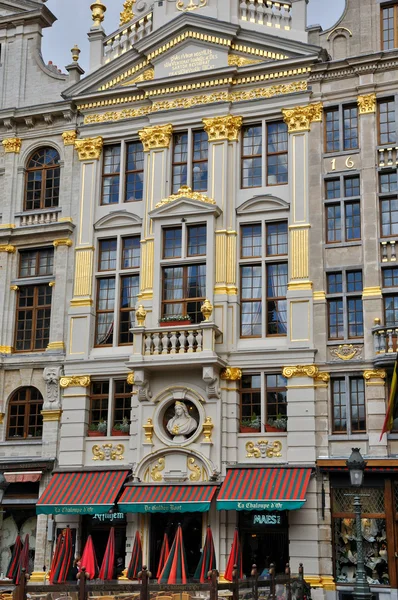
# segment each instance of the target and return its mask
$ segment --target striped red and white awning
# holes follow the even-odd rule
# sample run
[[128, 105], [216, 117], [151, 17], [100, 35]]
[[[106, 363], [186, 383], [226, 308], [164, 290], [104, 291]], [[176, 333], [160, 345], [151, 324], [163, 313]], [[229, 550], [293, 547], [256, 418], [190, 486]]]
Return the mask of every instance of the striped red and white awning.
[[54, 474], [49, 484], [35, 506], [37, 514], [102, 514], [108, 512], [114, 505], [129, 472], [124, 470], [122, 471], [66, 472]]
[[218, 486], [209, 484], [195, 485], [184, 484], [180, 485], [175, 485], [171, 484], [163, 485], [156, 484], [150, 485], [140, 485], [138, 484], [125, 489], [118, 503], [119, 511], [126, 513], [149, 513], [176, 512], [205, 512], [209, 510], [211, 501]]
[[301, 508], [305, 502], [307, 490], [311, 474], [311, 468], [237, 468], [228, 470], [227, 474], [217, 499], [217, 510], [273, 510], [293, 510]]

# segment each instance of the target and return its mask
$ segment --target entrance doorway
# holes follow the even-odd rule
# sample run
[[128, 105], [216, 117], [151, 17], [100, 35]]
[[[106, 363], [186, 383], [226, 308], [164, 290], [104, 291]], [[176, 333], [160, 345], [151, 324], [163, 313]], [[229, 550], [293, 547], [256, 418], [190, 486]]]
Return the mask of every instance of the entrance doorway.
[[127, 566], [125, 565], [126, 545], [126, 526], [125, 515], [121, 513], [110, 515], [104, 515], [84, 516], [83, 520], [82, 541], [82, 547], [83, 549], [89, 535], [92, 536], [94, 546], [99, 568], [100, 568], [105, 552], [111, 526], [115, 528], [115, 576], [117, 577], [122, 574], [123, 569]]
[[200, 559], [202, 543], [202, 513], [197, 512], [191, 513], [175, 513], [151, 514], [150, 541], [150, 568], [151, 572], [156, 574], [159, 562], [162, 543], [163, 543], [164, 533], [167, 533], [169, 541], [170, 549], [174, 539], [179, 522], [182, 528], [182, 533], [186, 556], [188, 568], [189, 577], [193, 577]]
[[276, 573], [283, 573], [285, 569], [286, 564], [289, 560], [288, 519], [286, 511], [272, 513], [268, 512], [243, 511], [239, 513], [239, 528], [241, 536], [243, 563], [243, 571], [246, 576], [250, 575], [252, 565], [256, 564], [260, 576], [264, 569], [268, 569], [271, 563], [275, 563]]

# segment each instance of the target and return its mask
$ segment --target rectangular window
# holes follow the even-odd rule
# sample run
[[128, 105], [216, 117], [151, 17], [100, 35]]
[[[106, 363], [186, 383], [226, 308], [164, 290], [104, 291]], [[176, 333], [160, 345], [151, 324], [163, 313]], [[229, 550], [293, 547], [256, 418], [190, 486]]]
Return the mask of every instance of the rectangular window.
[[358, 338], [363, 338], [363, 311], [362, 294], [363, 288], [362, 275], [362, 271], [348, 271], [344, 272], [327, 273], [328, 311], [328, 334], [329, 340], [338, 340]]
[[359, 148], [358, 123], [358, 109], [356, 105], [346, 105], [327, 109], [325, 111], [325, 152], [329, 153], [353, 150]]
[[[109, 391], [109, 381], [96, 381], [91, 384], [90, 404], [89, 425], [89, 431], [107, 433], [107, 429], [106, 428], [108, 420]], [[104, 429], [102, 432], [100, 424], [104, 424]]]
[[[283, 432], [287, 430], [287, 400], [286, 379], [280, 374], [265, 374], [258, 373], [254, 374], [243, 374], [240, 385], [240, 433]], [[261, 399], [264, 398], [265, 402]]]
[[188, 239], [188, 247], [187, 256], [191, 257], [194, 256], [201, 256], [206, 255], [206, 241], [207, 237], [206, 232], [206, 225], [195, 225], [187, 227]]
[[162, 317], [181, 316], [189, 316], [192, 323], [196, 324], [203, 321], [203, 316], [200, 310], [206, 296], [206, 264], [193, 264], [195, 265], [172, 267], [163, 267], [163, 274]]
[[383, 145], [392, 143], [396, 143], [396, 133], [395, 110], [395, 99], [386, 99], [378, 102], [379, 135], [379, 144]]
[[208, 138], [207, 134], [203, 129], [198, 131], [194, 131], [192, 135], [193, 150], [192, 161], [192, 187], [193, 191], [206, 191], [208, 186]]
[[126, 380], [120, 380], [118, 381], [114, 381], [114, 399], [113, 422], [112, 433], [116, 435], [120, 434], [126, 428], [126, 424], [129, 427], [131, 412], [131, 387]]
[[[361, 228], [360, 191], [360, 180], [359, 176], [350, 176], [325, 180], [325, 193], [326, 199], [325, 203], [326, 219], [326, 243], [330, 244], [335, 243], [356, 241], [361, 239]], [[339, 202], [328, 202], [339, 198]], [[342, 198], [341, 195], [341, 190], [344, 190]], [[354, 200], [355, 196], [359, 197]]]
[[127, 144], [126, 151], [126, 171], [125, 194], [125, 202], [140, 201], [143, 199], [144, 157], [143, 146], [141, 142], [136, 141]]
[[262, 183], [262, 128], [261, 124], [257, 124], [243, 127], [242, 132], [241, 184], [242, 188], [246, 188], [261, 187]]
[[267, 185], [280, 185], [288, 183], [288, 132], [287, 125], [282, 121], [279, 122], [267, 123]]
[[103, 153], [103, 165], [102, 188], [102, 205], [117, 204], [119, 201], [120, 173], [120, 169], [121, 145], [113, 145], [111, 146], [105, 146]]
[[398, 289], [395, 294], [390, 292], [392, 292], [391, 288], [398, 288], [398, 267], [394, 267], [390, 268], [382, 269], [383, 285], [384, 320], [386, 327], [394, 328], [398, 326]]
[[366, 427], [365, 385], [363, 377], [354, 377], [344, 376], [346, 377], [333, 378], [331, 382], [332, 396], [333, 428], [333, 433], [338, 434], [343, 434], [366, 433]]
[[47, 284], [41, 285], [21, 286], [17, 292], [16, 324], [15, 341], [15, 348], [16, 352], [28, 352], [45, 350], [49, 342], [51, 311], [52, 288]]
[[382, 50], [389, 50], [397, 47], [397, 13], [398, 5], [390, 5], [381, 8], [381, 24], [382, 46]]
[[382, 237], [387, 237], [394, 236], [398, 235], [398, 198], [386, 198], [382, 197], [380, 200], [381, 218], [381, 231]]
[[[261, 223], [241, 225], [241, 254], [240, 277], [241, 305], [241, 337], [263, 337], [263, 329], [266, 336], [286, 335], [287, 329], [287, 307], [286, 298], [288, 278], [288, 262], [275, 262], [275, 257], [286, 256], [288, 252], [288, 228], [287, 221], [271, 223], [265, 223], [263, 228]], [[255, 264], [247, 264], [245, 259], [258, 258], [262, 260]], [[264, 249], [263, 251], [262, 232], [265, 231]], [[266, 305], [263, 310], [263, 299], [265, 299]], [[263, 314], [266, 318], [263, 325]]]
[[93, 381], [91, 385], [88, 436], [108, 435], [117, 436], [129, 435], [131, 416], [131, 387], [126, 380], [115, 380], [111, 379], [102, 381]]
[[181, 258], [182, 254], [182, 227], [176, 227], [172, 228], [163, 228], [163, 259], [172, 258]]
[[19, 277], [23, 278], [43, 276], [51, 276], [53, 272], [54, 252], [53, 248], [44, 248], [46, 249], [38, 250], [20, 251], [19, 273]]
[[128, 237], [99, 240], [98, 275], [106, 271], [109, 277], [97, 276], [96, 315], [95, 345], [99, 347], [121, 345], [131, 345], [133, 341], [133, 335], [130, 330], [134, 326], [135, 312], [135, 306], [138, 300], [139, 286], [140, 248], [140, 240], [139, 236]]

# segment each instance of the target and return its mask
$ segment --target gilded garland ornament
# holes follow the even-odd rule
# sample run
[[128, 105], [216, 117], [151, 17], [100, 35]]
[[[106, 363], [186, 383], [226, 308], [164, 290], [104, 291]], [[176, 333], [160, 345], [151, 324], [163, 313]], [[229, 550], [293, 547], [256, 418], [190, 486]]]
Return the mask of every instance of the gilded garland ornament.
[[182, 12], [188, 12], [196, 10], [202, 8], [206, 6], [208, 0], [177, 0], [176, 3], [176, 9]]
[[89, 375], [83, 375], [79, 376], [60, 377], [60, 387], [64, 389], [71, 387], [87, 387], [91, 384], [91, 379]]
[[285, 122], [288, 126], [288, 132], [293, 133], [310, 130], [310, 126], [312, 122], [320, 122], [322, 119], [323, 103], [317, 103], [304, 106], [298, 106], [292, 109], [282, 109], [283, 117]]
[[368, 114], [376, 112], [376, 96], [375, 92], [367, 95], [358, 96], [357, 103], [358, 101], [359, 114]]
[[19, 138], [7, 138], [9, 139], [4, 139], [2, 142], [3, 148], [4, 146], [5, 153], [12, 153], [19, 154], [21, 150], [22, 140]]
[[119, 444], [115, 446], [111, 443], [106, 443], [101, 446], [95, 445], [92, 447], [93, 459], [95, 461], [123, 460], [124, 458], [123, 454], [125, 449], [123, 444]]
[[222, 380], [231, 381], [237, 381], [241, 380], [242, 376], [242, 371], [240, 368], [232, 367], [228, 367], [224, 369], [221, 372], [220, 376]]
[[162, 125], [150, 127], [147, 127], [137, 132], [144, 147], [144, 151], [148, 153], [151, 149], [164, 148], [169, 148], [173, 131], [173, 128], [171, 124], [166, 125]]
[[189, 186], [183, 185], [176, 194], [170, 195], [169, 197], [162, 200], [156, 204], [155, 208], [159, 208], [170, 203], [183, 198], [194, 200], [205, 203], [215, 205], [216, 201], [203, 194], [199, 192], [194, 192]]
[[93, 138], [88, 138], [80, 140], [75, 140], [75, 147], [79, 157], [79, 161], [92, 160], [99, 160], [102, 152], [103, 146], [103, 138], [100, 136]]
[[203, 118], [204, 128], [208, 136], [208, 142], [223, 140], [238, 141], [241, 128], [244, 119], [240, 116], [227, 115], [222, 117], [208, 118]]
[[120, 14], [120, 21], [119, 26], [122, 26], [130, 22], [135, 16], [134, 12], [133, 11], [133, 7], [136, 1], [137, 0], [125, 0], [124, 4], [123, 5], [123, 10]]

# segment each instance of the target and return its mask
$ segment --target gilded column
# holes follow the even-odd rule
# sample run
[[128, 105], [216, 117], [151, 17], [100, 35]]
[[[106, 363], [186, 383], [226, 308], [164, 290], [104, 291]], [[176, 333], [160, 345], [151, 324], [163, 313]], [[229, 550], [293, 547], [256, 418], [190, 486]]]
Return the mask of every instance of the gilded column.
[[73, 290], [73, 297], [70, 303], [70, 321], [68, 346], [67, 351], [69, 355], [81, 358], [89, 352], [89, 323], [93, 302], [92, 296], [93, 282], [94, 233], [93, 228], [93, 219], [95, 204], [98, 200], [100, 180], [100, 158], [102, 153], [103, 143], [102, 137], [81, 139], [75, 141], [75, 146], [81, 165], [80, 199], [76, 239]]
[[152, 300], [153, 296], [154, 254], [154, 244], [153, 227], [149, 214], [160, 200], [169, 194], [166, 188], [168, 156], [173, 130], [171, 124], [147, 127], [138, 132], [144, 148], [145, 156], [145, 181], [144, 186], [145, 212], [143, 222], [141, 245], [141, 271], [139, 299], [143, 301]]
[[308, 146], [311, 123], [322, 121], [322, 103], [300, 106], [290, 109], [282, 109], [284, 120], [288, 127], [289, 137], [289, 182], [291, 198], [291, 213], [289, 227], [289, 273], [288, 296], [289, 305], [288, 312], [288, 334], [292, 343], [308, 345], [312, 338], [312, 317], [311, 313], [312, 293], [312, 283], [309, 276], [309, 232], [310, 228], [309, 217], [308, 156]]

